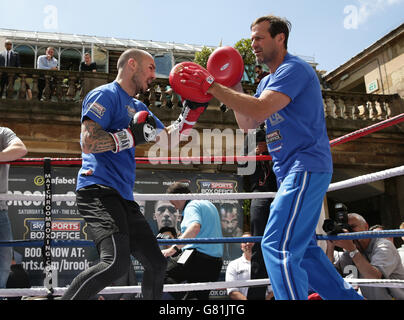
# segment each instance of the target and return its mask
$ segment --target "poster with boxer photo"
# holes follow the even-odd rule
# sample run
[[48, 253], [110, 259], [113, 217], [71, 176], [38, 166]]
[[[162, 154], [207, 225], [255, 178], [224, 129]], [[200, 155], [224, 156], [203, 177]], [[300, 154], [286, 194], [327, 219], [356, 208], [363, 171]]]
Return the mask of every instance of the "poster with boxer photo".
[[[192, 193], [224, 193], [243, 192], [239, 177], [231, 174], [216, 174], [163, 171], [138, 170], [133, 193], [150, 194], [165, 193], [168, 186], [177, 181], [182, 181], [188, 184]], [[76, 246], [51, 247], [51, 260], [56, 274], [53, 280], [52, 287], [63, 287], [69, 285], [74, 277], [82, 271], [97, 262], [98, 254], [94, 246]], [[20, 200], [8, 200], [8, 205], [14, 240], [29, 240], [42, 241], [44, 237], [44, 201]], [[86, 224], [79, 214], [75, 201], [58, 201], [52, 203], [52, 239], [63, 240], [90, 240], [86, 230]], [[44, 195], [44, 176], [42, 167], [20, 167], [12, 166], [10, 170], [9, 189], [9, 195]], [[167, 201], [159, 201], [151, 200], [138, 202], [155, 235], [163, 226], [174, 227], [179, 235], [180, 232], [181, 214]], [[29, 276], [32, 286], [43, 286], [45, 277], [42, 251], [42, 247], [27, 247], [14, 247], [16, 261], [22, 264]], [[223, 236], [228, 237], [239, 236], [243, 226], [242, 200], [213, 200], [221, 216]], [[78, 169], [74, 167], [52, 167], [52, 194], [74, 196]], [[221, 280], [224, 280], [224, 272], [228, 262], [241, 256], [240, 243], [235, 243], [233, 248], [225, 244], [224, 263]], [[133, 260], [138, 281], [141, 281], [143, 269], [139, 262]], [[213, 290], [212, 296], [225, 295], [225, 291]]]

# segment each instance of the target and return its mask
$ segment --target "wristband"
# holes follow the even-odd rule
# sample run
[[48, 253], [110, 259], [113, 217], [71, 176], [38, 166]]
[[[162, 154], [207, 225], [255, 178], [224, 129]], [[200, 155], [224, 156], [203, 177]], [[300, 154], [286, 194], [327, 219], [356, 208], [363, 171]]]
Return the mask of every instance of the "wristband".
[[125, 129], [123, 130], [118, 131], [115, 133], [110, 133], [111, 137], [112, 136], [115, 143], [115, 150], [111, 151], [114, 153], [117, 153], [126, 149], [132, 148], [134, 145], [134, 138], [132, 134], [129, 129]]
[[173, 247], [177, 253], [180, 253], [181, 252], [181, 248], [180, 250], [175, 244]]

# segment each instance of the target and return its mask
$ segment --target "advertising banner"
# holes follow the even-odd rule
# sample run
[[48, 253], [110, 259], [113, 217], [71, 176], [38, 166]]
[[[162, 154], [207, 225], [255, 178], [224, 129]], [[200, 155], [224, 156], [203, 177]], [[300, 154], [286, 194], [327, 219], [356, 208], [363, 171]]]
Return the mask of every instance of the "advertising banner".
[[[147, 194], [165, 193], [168, 186], [177, 181], [182, 181], [188, 184], [192, 193], [224, 193], [243, 192], [241, 183], [242, 179], [236, 175], [223, 173], [215, 174], [184, 172], [137, 170], [134, 193]], [[55, 274], [52, 280], [52, 287], [63, 287], [69, 285], [74, 277], [82, 271], [97, 262], [98, 254], [94, 246], [79, 247], [81, 246], [57, 247], [52, 246], [51, 251], [52, 266]], [[43, 240], [45, 224], [44, 217], [44, 201], [28, 201], [8, 200], [8, 205], [14, 240]], [[86, 230], [86, 224], [79, 214], [75, 201], [60, 201], [52, 203], [52, 218], [51, 231], [52, 239], [63, 240], [91, 240]], [[18, 195], [44, 195], [44, 176], [42, 167], [10, 167], [9, 194]], [[164, 226], [174, 227], [179, 235], [180, 231], [181, 215], [169, 201], [151, 201], [138, 201], [142, 211], [155, 234]], [[241, 237], [243, 227], [242, 200], [213, 200], [221, 218], [223, 237]], [[14, 252], [16, 262], [21, 263], [28, 274], [32, 286], [44, 286], [44, 270], [43, 247], [15, 247]], [[52, 194], [59, 194], [74, 195], [78, 169], [73, 167], [52, 167]], [[223, 273], [220, 280], [224, 280], [224, 272], [228, 262], [241, 256], [240, 243], [225, 244]], [[133, 258], [133, 263], [137, 281], [141, 281], [143, 267]], [[225, 290], [221, 293], [217, 290], [213, 290], [212, 295], [225, 295]]]

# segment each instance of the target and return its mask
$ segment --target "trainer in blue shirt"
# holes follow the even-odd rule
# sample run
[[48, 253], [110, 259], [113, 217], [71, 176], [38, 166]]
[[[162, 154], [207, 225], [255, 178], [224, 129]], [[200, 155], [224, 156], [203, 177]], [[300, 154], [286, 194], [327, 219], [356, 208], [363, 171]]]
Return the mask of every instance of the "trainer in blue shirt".
[[202, 91], [211, 94], [234, 111], [239, 127], [244, 130], [255, 129], [264, 121], [266, 122], [266, 139], [269, 151], [274, 163], [273, 169], [277, 177], [278, 192], [270, 207], [270, 214], [261, 244], [263, 255], [276, 300], [307, 300], [309, 287], [313, 289], [324, 299], [363, 299], [337, 272], [323, 251], [317, 244], [315, 237], [315, 230], [320, 216], [323, 200], [332, 177], [333, 167], [323, 108], [322, 93], [317, 75], [309, 64], [287, 52], [287, 44], [291, 22], [275, 16], [265, 16], [255, 20], [251, 26], [252, 47], [258, 63], [267, 65], [271, 73], [261, 80], [255, 96], [244, 94], [240, 85], [228, 89], [209, 78], [204, 70], [190, 74], [182, 80], [183, 84], [199, 82]]

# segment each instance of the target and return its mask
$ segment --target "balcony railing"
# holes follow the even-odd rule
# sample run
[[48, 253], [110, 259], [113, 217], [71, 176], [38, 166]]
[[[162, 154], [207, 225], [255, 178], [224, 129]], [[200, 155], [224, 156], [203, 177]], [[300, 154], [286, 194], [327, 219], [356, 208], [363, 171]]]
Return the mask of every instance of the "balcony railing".
[[402, 107], [402, 100], [399, 95], [367, 94], [348, 92], [339, 92], [323, 90], [323, 98], [325, 114], [327, 118], [340, 119], [348, 119], [355, 120], [359, 119], [364, 120], [375, 120], [373, 121], [383, 120], [403, 112]]
[[[103, 73], [41, 70], [28, 68], [10, 68], [0, 67], [0, 80], [5, 73], [9, 81], [6, 90], [7, 99], [22, 100], [27, 100], [27, 89], [31, 89], [32, 100], [38, 99], [40, 81], [43, 87], [43, 92], [39, 99], [43, 101], [68, 102], [80, 103], [91, 89], [114, 80], [114, 75]], [[396, 94], [390, 95], [367, 94], [322, 90], [324, 109], [326, 118], [336, 119], [365, 120], [383, 120], [403, 112], [403, 106], [402, 99]], [[154, 82], [148, 93], [135, 96], [150, 107], [170, 108], [180, 104], [180, 97], [172, 92], [168, 79], [158, 78]], [[243, 84], [245, 92], [252, 95], [255, 91], [255, 85]]]

